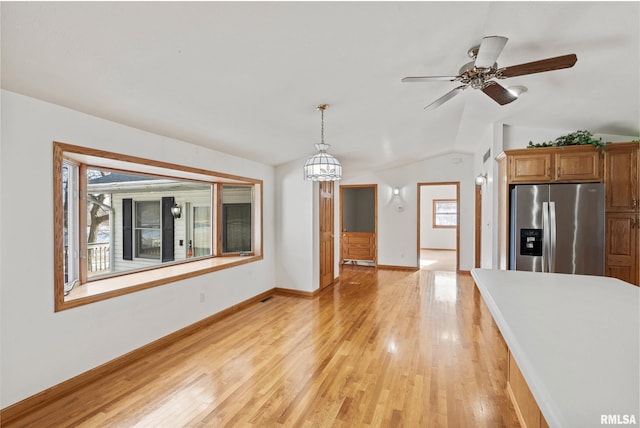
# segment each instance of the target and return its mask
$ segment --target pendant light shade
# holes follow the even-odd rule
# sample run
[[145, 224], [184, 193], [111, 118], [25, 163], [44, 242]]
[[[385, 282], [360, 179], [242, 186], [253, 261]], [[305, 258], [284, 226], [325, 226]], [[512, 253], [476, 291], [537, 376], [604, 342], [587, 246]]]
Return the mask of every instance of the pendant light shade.
[[316, 108], [321, 111], [321, 143], [315, 145], [318, 152], [306, 161], [304, 167], [304, 176], [305, 180], [316, 181], [336, 181], [341, 179], [342, 175], [342, 167], [339, 161], [333, 156], [327, 153], [327, 149], [331, 146], [324, 143], [324, 110], [328, 107], [325, 103]]
[[305, 163], [304, 168], [304, 175], [306, 180], [317, 181], [333, 181], [340, 180], [342, 176], [342, 166], [336, 158], [325, 151], [331, 146], [323, 143], [315, 144], [318, 153], [309, 158]]

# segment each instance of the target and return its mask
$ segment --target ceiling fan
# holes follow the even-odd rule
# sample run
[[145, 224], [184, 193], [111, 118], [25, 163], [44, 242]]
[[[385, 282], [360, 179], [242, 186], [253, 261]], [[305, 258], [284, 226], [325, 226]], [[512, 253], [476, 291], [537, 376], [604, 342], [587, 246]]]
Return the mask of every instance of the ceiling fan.
[[432, 103], [426, 106], [425, 110], [434, 109], [448, 101], [468, 87], [481, 90], [500, 105], [504, 105], [516, 100], [517, 96], [492, 79], [501, 79], [573, 67], [578, 58], [575, 54], [571, 54], [530, 62], [508, 67], [498, 68], [496, 61], [509, 38], [498, 36], [489, 36], [483, 38], [480, 45], [469, 50], [468, 55], [474, 60], [460, 67], [459, 76], [439, 76], [405, 77], [401, 82], [458, 81], [464, 83], [450, 91]]

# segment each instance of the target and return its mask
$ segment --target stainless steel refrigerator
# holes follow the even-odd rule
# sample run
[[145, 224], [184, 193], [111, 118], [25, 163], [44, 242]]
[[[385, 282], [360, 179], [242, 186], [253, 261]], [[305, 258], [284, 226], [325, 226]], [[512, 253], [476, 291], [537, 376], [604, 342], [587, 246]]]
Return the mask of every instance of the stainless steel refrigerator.
[[594, 275], [604, 275], [604, 251], [605, 239], [604, 202], [604, 185], [599, 183], [570, 184], [516, 185], [511, 191], [510, 250], [510, 269], [516, 270]]

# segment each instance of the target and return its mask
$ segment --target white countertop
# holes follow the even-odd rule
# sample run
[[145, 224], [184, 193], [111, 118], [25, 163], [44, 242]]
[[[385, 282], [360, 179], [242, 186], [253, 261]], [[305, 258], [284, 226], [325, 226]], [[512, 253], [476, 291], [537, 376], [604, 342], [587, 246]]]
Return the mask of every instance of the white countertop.
[[550, 427], [602, 427], [601, 415], [633, 415], [636, 423], [640, 423], [640, 288], [613, 278], [592, 276], [481, 269], [472, 269], [472, 275], [529, 387]]

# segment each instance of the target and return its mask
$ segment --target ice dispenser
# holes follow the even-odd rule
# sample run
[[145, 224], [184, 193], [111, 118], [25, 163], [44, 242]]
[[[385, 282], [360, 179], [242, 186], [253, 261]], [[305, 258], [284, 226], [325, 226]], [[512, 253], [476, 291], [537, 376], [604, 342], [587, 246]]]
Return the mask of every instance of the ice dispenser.
[[535, 256], [542, 256], [542, 243], [543, 229], [520, 229], [520, 255]]

